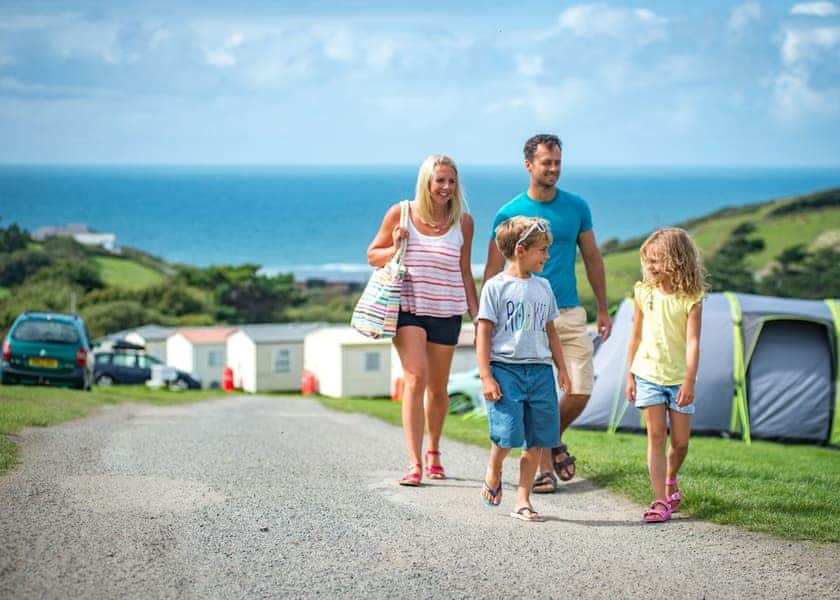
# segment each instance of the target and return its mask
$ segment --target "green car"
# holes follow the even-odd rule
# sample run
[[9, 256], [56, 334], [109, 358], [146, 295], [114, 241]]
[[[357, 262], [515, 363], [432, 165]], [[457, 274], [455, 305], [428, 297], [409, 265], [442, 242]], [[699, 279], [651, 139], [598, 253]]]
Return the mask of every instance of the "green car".
[[14, 321], [2, 345], [2, 360], [0, 372], [0, 384], [36, 384], [60, 386], [89, 390], [91, 386], [93, 367], [90, 339], [84, 321], [80, 316], [55, 313], [26, 311]]

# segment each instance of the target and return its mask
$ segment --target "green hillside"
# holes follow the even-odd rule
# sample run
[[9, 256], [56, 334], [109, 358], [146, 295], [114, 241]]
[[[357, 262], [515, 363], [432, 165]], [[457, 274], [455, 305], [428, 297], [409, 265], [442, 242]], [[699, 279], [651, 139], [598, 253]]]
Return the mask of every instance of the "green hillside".
[[[790, 247], [801, 246], [807, 250], [814, 250], [821, 240], [840, 252], [840, 187], [821, 192], [741, 207], [721, 210], [706, 216], [675, 225], [686, 229], [691, 233], [706, 259], [714, 256], [740, 226], [747, 224], [755, 226], [748, 238], [764, 241], [764, 249], [744, 256], [745, 265], [757, 276], [767, 272], [781, 254]], [[632, 293], [633, 284], [640, 278], [639, 248], [644, 236], [622, 243], [617, 250], [604, 250], [604, 259], [607, 276], [608, 302], [613, 306]], [[583, 265], [579, 259], [577, 267], [578, 289], [582, 301], [593, 316], [594, 298], [587, 282]], [[838, 290], [825, 289], [825, 296], [838, 296]]]
[[134, 260], [119, 257], [97, 256], [93, 259], [99, 265], [100, 275], [104, 284], [108, 286], [122, 287], [128, 289], [140, 289], [159, 282], [165, 277], [162, 273]]

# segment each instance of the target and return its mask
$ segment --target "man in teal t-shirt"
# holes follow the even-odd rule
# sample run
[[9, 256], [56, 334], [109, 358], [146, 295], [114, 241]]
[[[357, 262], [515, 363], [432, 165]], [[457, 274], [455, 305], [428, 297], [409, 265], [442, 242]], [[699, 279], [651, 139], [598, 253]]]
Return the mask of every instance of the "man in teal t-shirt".
[[[525, 167], [530, 176], [530, 188], [499, 209], [494, 220], [483, 279], [487, 281], [504, 269], [504, 258], [495, 243], [495, 229], [502, 222], [516, 215], [544, 218], [549, 222], [554, 241], [549, 248], [550, 256], [540, 276], [548, 278], [561, 315], [554, 323], [560, 337], [572, 388], [560, 401], [560, 435], [578, 417], [585, 407], [591, 393], [593, 380], [592, 358], [593, 343], [586, 329], [586, 312], [579, 304], [575, 272], [576, 253], [579, 247], [588, 278], [598, 306], [597, 322], [598, 334], [603, 342], [610, 335], [611, 324], [606, 301], [606, 286], [603, 260], [595, 240], [589, 207], [582, 198], [558, 189], [556, 185], [560, 175], [562, 144], [556, 135], [540, 134], [529, 139], [524, 146]], [[558, 488], [552, 468], [562, 480], [569, 481], [575, 474], [575, 460], [561, 440], [561, 446], [543, 454], [534, 492], [553, 492]]]

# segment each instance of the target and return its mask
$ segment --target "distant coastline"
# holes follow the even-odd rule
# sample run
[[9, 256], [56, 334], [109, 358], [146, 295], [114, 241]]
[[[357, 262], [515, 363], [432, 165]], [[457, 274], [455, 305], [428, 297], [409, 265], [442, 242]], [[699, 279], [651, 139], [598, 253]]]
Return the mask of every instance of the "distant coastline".
[[[4, 224], [15, 222], [31, 231], [40, 227], [83, 223], [93, 230], [113, 233], [121, 246], [136, 247], [170, 262], [200, 266], [249, 263], [259, 265], [266, 274], [291, 273], [298, 279], [322, 279], [332, 281], [364, 281], [370, 272], [364, 251], [380, 225], [385, 209], [399, 199], [412, 196], [417, 168], [408, 166], [319, 168], [315, 167], [22, 167], [0, 166], [0, 216]], [[635, 238], [660, 226], [682, 222], [723, 208], [747, 205], [840, 186], [840, 168], [720, 168], [716, 167], [600, 168], [565, 165], [559, 187], [584, 197], [591, 207], [597, 242]], [[477, 275], [481, 271], [494, 212], [527, 185], [526, 172], [520, 167], [465, 166], [461, 167], [461, 178], [476, 225], [472, 261]]]

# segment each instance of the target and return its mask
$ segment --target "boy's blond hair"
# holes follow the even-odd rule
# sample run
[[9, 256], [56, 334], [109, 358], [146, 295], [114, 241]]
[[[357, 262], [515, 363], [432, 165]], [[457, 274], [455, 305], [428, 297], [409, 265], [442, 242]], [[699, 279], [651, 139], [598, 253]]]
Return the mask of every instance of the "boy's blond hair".
[[[643, 278], [646, 278], [645, 263], [646, 257], [653, 255], [658, 257], [662, 265], [662, 269], [668, 278], [675, 293], [694, 296], [705, 292], [708, 287], [705, 281], [706, 273], [701, 260], [700, 252], [692, 238], [685, 230], [678, 228], [662, 228], [655, 231], [645, 240], [640, 249], [640, 254]], [[652, 285], [647, 280], [645, 284]]]
[[497, 246], [504, 257], [509, 260], [515, 255], [515, 250], [518, 245], [526, 249], [538, 243], [544, 243], [551, 245], [553, 238], [548, 223], [545, 219], [534, 217], [514, 216], [504, 221], [497, 226], [495, 232]]

